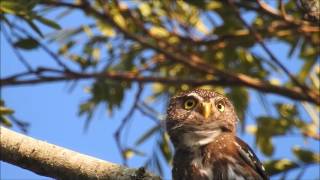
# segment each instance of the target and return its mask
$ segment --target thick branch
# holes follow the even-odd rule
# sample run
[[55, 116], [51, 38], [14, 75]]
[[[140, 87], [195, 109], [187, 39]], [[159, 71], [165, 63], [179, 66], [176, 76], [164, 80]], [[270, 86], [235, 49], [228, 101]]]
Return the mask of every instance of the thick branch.
[[1, 151], [1, 161], [4, 161], [32, 171], [40, 175], [52, 177], [58, 179], [130, 179], [130, 180], [134, 179], [144, 180], [142, 179], [158, 180], [161, 178], [144, 171], [144, 169], [131, 169], [82, 154], [38, 140], [32, 138], [12, 131], [2, 127], [0, 127]]

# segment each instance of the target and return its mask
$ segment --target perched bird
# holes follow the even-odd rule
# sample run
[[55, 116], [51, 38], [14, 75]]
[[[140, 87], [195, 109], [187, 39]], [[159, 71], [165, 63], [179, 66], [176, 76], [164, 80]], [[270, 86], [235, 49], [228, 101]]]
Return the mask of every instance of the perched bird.
[[202, 89], [196, 89], [191, 91], [185, 92], [171, 98], [167, 112], [166, 127], [171, 140], [175, 148], [175, 153], [173, 163], [172, 175], [174, 180], [261, 180], [269, 179], [265, 171], [263, 166], [251, 148], [244, 142], [236, 136], [236, 126], [238, 119], [233, 106], [231, 102], [224, 96], [215, 92]]

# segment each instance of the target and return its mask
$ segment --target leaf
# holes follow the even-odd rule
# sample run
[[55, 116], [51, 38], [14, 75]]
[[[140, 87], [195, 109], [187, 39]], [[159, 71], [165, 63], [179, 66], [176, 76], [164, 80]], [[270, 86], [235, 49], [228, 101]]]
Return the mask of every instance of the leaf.
[[127, 150], [123, 151], [123, 155], [125, 159], [129, 159], [134, 156], [135, 153], [130, 149], [125, 149]]
[[25, 39], [21, 39], [14, 43], [14, 46], [19, 48], [27, 50], [31, 50], [37, 48], [39, 45], [38, 41], [34, 40], [36, 39], [31, 38], [27, 38]]
[[309, 150], [300, 148], [301, 147], [294, 147], [292, 150], [296, 157], [300, 160], [305, 163], [320, 163], [320, 154], [318, 153], [313, 152]]
[[99, 20], [98, 22], [97, 20], [97, 26], [100, 30], [103, 35], [109, 37], [114, 37], [116, 35], [115, 31], [112, 26], [111, 27], [108, 23], [107, 25], [106, 23]]
[[28, 15], [28, 13], [32, 12], [32, 10], [35, 6], [37, 2], [37, 0], [14, 0], [16, 1], [8, 0], [1, 0], [0, 3], [0, 10], [1, 14], [2, 12], [6, 13], [15, 14], [24, 15], [22, 16]]
[[150, 28], [149, 31], [151, 35], [162, 38], [167, 37], [169, 36], [169, 32], [167, 31], [168, 30], [162, 27], [161, 27], [154, 26]]
[[278, 103], [274, 105], [277, 107], [280, 117], [282, 117], [286, 119], [294, 119], [295, 116], [297, 116], [298, 112], [295, 105], [289, 104], [282, 104]]
[[317, 64], [317, 60], [316, 59], [312, 60], [314, 59], [306, 61], [305, 62], [303, 65], [303, 66], [300, 71], [298, 76], [297, 77], [300, 82], [302, 82], [306, 81], [306, 77], [309, 75], [312, 68], [315, 64], [316, 62]]
[[200, 18], [196, 23], [195, 26], [196, 29], [200, 32], [206, 35], [207, 34], [210, 32], [208, 28], [205, 24]]
[[277, 159], [279, 160], [274, 160], [268, 161], [264, 163], [264, 166], [268, 175], [272, 176], [280, 173], [285, 172], [298, 167], [298, 164], [294, 162], [287, 159]]
[[118, 25], [122, 28], [126, 28], [126, 24], [127, 24], [125, 20], [121, 14], [120, 13], [116, 13], [113, 17], [113, 18], [117, 25]]
[[17, 11], [17, 10], [21, 8], [21, 4], [20, 6], [17, 2], [13, 1], [2, 0], [1, 2], [0, 0], [0, 11], [2, 15], [3, 11], [5, 13], [15, 14]]
[[10, 115], [14, 113], [14, 111], [13, 110], [6, 107], [0, 106], [0, 115]]
[[257, 126], [255, 125], [250, 125], [246, 126], [246, 132], [252, 135], [255, 135], [257, 132]]
[[43, 24], [48, 26], [54, 29], [60, 30], [61, 29], [60, 25], [53, 21], [49, 19], [39, 16], [38, 15], [35, 19], [42, 23]]
[[160, 147], [162, 154], [164, 157], [166, 161], [166, 162], [170, 163], [171, 159], [172, 161], [172, 156], [173, 154], [170, 147], [169, 142], [169, 135], [167, 133], [163, 133], [162, 140], [160, 144]]
[[134, 155], [145, 156], [145, 153], [139, 151], [131, 148], [128, 148], [122, 152], [124, 157], [126, 158], [124, 159], [129, 159], [133, 157]]
[[270, 137], [260, 137], [257, 145], [258, 145], [261, 150], [261, 152], [268, 156], [271, 156], [273, 154], [274, 150], [274, 148]]
[[7, 127], [12, 127], [12, 124], [10, 120], [5, 116], [4, 117], [1, 113], [0, 118], [0, 123]]
[[135, 145], [139, 145], [141, 144], [147, 139], [161, 128], [159, 125], [157, 125], [151, 128], [142, 135], [135, 143]]
[[65, 54], [75, 45], [75, 41], [70, 41], [60, 47], [58, 51], [58, 54], [61, 55]]
[[141, 3], [141, 6], [140, 4], [139, 9], [141, 13], [144, 17], [147, 17], [151, 14], [152, 10], [149, 4], [145, 3]]

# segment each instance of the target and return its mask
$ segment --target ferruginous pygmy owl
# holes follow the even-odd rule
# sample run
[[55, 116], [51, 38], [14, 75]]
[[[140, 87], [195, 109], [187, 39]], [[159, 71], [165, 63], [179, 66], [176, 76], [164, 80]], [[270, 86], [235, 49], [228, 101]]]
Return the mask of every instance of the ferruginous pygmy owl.
[[201, 89], [196, 89], [191, 91], [185, 92], [171, 98], [167, 112], [166, 126], [171, 140], [175, 148], [175, 153], [173, 163], [172, 175], [174, 180], [236, 180], [240, 179], [247, 180], [269, 179], [261, 163], [250, 147], [244, 142], [236, 136], [236, 126], [238, 119], [233, 106], [231, 102], [224, 96], [215, 92]]

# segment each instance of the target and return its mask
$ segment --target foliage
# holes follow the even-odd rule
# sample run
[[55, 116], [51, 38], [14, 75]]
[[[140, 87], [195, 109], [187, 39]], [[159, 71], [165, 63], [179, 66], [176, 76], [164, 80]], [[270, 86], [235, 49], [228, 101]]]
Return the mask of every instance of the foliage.
[[[79, 107], [79, 115], [87, 115], [87, 126], [98, 105], [105, 104], [107, 110], [111, 113], [125, 101], [125, 93], [131, 90], [132, 84], [137, 84], [144, 89], [146, 83], [152, 83], [152, 91], [146, 99], [137, 98], [133, 110], [138, 110], [157, 122], [136, 141], [136, 147], [119, 147], [125, 162], [133, 155], [145, 155], [135, 149], [153, 136], [159, 137], [152, 157], [144, 163], [147, 166], [155, 162], [158, 172], [162, 172], [161, 157], [170, 165], [173, 153], [166, 134], [161, 129], [161, 115], [151, 108], [158, 100], [168, 100], [168, 97], [180, 91], [198, 87], [212, 89], [226, 94], [233, 101], [240, 119], [242, 128], [256, 137], [256, 144], [260, 151], [270, 159], [265, 164], [268, 172], [272, 175], [282, 173], [286, 175], [289, 170], [304, 168], [309, 164], [319, 163], [319, 153], [296, 147], [290, 147], [297, 160], [276, 159], [272, 156], [276, 150], [272, 142], [273, 138], [286, 137], [295, 134], [306, 138], [319, 140], [319, 107], [320, 103], [319, 86], [320, 69], [319, 64], [319, 20], [312, 18], [305, 19], [304, 11], [294, 0], [286, 1], [274, 1], [269, 4], [262, 1], [233, 0], [227, 1], [200, 1], [196, 0], [178, 1], [161, 0], [145, 1], [111, 1], [107, 3], [101, 0], [90, 1], [80, 0], [76, 2], [39, 0], [28, 1], [22, 0], [17, 1], [1, 0], [1, 24], [5, 26], [2, 31], [8, 41], [16, 50], [20, 60], [27, 68], [26, 72], [1, 79], [2, 86], [74, 80], [95, 79], [89, 90], [91, 97]], [[20, 54], [20, 51], [45, 50], [59, 66], [59, 68], [45, 67], [32, 68]], [[89, 20], [74, 26], [59, 27], [64, 18], [70, 16], [77, 11], [83, 12], [83, 18]], [[287, 59], [279, 59], [272, 53], [274, 44], [281, 44], [288, 47]], [[248, 118], [248, 112], [255, 109], [250, 106], [252, 99], [257, 99], [268, 113], [259, 113]], [[10, 121], [5, 118], [10, 111], [1, 105], [1, 121], [9, 125]], [[55, 33], [46, 34], [42, 32], [43, 26], [51, 28]], [[60, 45], [57, 50], [46, 46], [44, 42]], [[254, 118], [257, 125], [246, 125], [249, 118]], [[290, 70], [291, 63], [299, 64], [297, 71]], [[55, 14], [60, 19], [54, 20], [50, 14]], [[301, 116], [305, 113], [303, 109], [307, 110], [307, 116]], [[19, 25], [20, 21], [27, 25]], [[270, 93], [278, 96], [269, 96]], [[12, 20], [17, 18], [18, 22]]]

